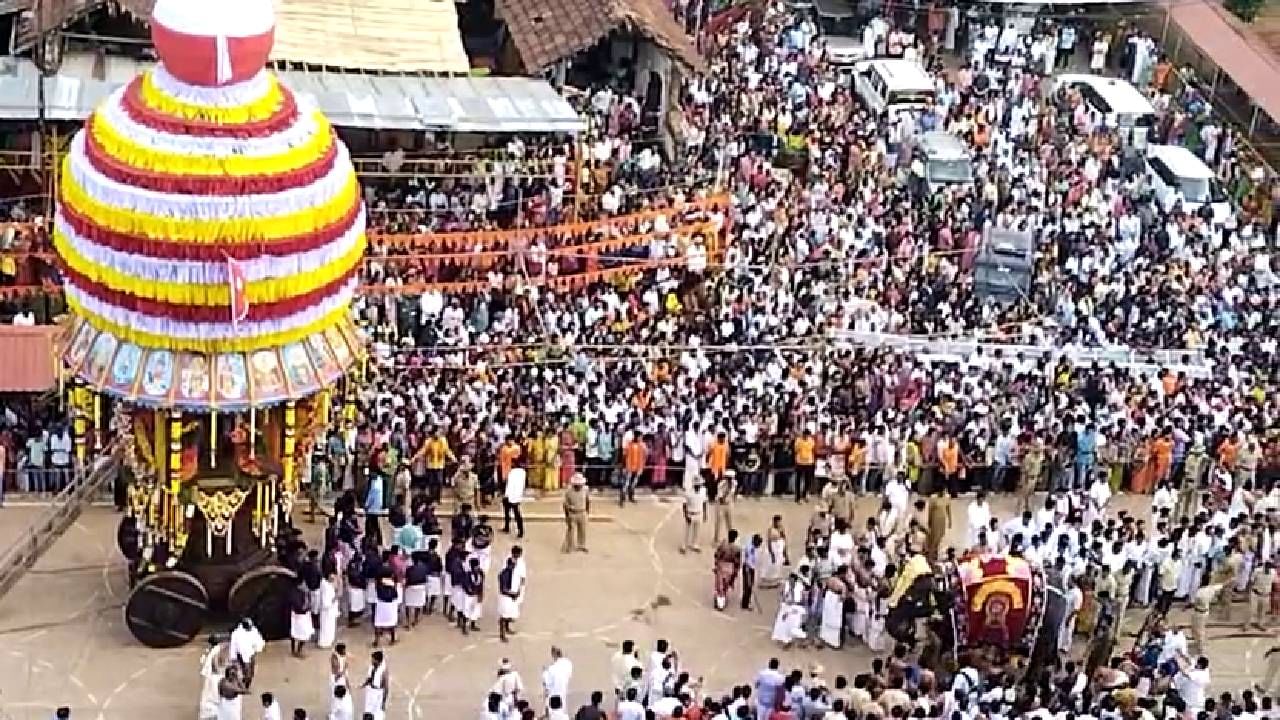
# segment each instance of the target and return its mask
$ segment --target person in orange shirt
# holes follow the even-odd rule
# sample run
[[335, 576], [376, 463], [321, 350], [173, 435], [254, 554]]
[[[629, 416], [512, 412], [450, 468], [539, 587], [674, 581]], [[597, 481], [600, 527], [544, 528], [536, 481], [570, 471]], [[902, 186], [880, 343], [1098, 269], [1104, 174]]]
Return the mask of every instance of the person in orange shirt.
[[706, 464], [713, 478], [717, 480], [723, 476], [727, 468], [730, 454], [730, 448], [725, 431], [721, 431], [706, 452]]
[[796, 503], [801, 503], [806, 500], [812, 489], [812, 485], [814, 481], [816, 464], [816, 441], [811, 431], [806, 429], [793, 441], [793, 447], [796, 471], [796, 483], [794, 495]]
[[[498, 450], [498, 476], [495, 485], [499, 488], [505, 488], [507, 476], [522, 452], [521, 445], [515, 437], [511, 435]], [[487, 504], [487, 500], [482, 500], [482, 504]]]
[[648, 447], [638, 430], [633, 428], [631, 440], [626, 443], [623, 449], [623, 473], [620, 488], [619, 503], [622, 507], [628, 499], [635, 504], [634, 491], [645, 468], [648, 454]]
[[938, 442], [937, 449], [940, 469], [943, 475], [945, 484], [950, 494], [954, 499], [959, 494], [960, 470], [960, 452], [958, 443], [952, 435], [947, 434]]
[[847, 458], [847, 473], [851, 486], [860, 488], [860, 491], [865, 491], [866, 481], [865, 475], [867, 450], [863, 440], [860, 436], [854, 436], [851, 440]]
[[1218, 456], [1219, 464], [1225, 469], [1229, 471], [1234, 471], [1237, 460], [1238, 450], [1238, 444], [1234, 435], [1230, 435], [1223, 440], [1218, 449]]
[[[1152, 457], [1154, 465], [1154, 478], [1157, 485], [1169, 480], [1172, 467], [1172, 457], [1174, 445], [1171, 430], [1167, 429], [1152, 442]], [[1141, 491], [1146, 493], [1150, 487]]]

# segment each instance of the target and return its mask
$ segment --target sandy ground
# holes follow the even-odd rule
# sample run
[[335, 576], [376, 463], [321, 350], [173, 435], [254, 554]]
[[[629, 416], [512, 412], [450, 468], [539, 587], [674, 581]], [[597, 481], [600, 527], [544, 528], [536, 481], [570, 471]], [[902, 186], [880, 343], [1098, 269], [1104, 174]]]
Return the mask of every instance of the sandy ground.
[[[463, 638], [436, 615], [402, 636], [388, 652], [392, 683], [388, 718], [471, 718], [476, 712], [502, 658], [510, 658], [531, 692], [539, 692], [539, 676], [555, 643], [575, 662], [571, 706], [581, 703], [591, 690], [608, 687], [608, 658], [625, 638], [647, 649], [660, 637], [671, 640], [689, 669], [717, 691], [746, 680], [772, 655], [791, 668], [822, 662], [828, 675], [858, 673], [869, 666], [867, 649], [779, 651], [768, 636], [776, 605], [776, 591], [763, 595], [761, 612], [712, 610], [710, 553], [682, 555], [677, 551], [684, 527], [678, 504], [643, 497], [640, 504], [621, 511], [602, 502], [596, 508], [614, 516], [614, 522], [591, 524], [588, 554], [562, 555], [559, 550], [564, 528], [556, 522], [531, 523], [524, 541], [531, 577], [519, 633], [506, 645], [497, 639], [494, 598], [488, 598], [480, 633]], [[168, 652], [141, 647], [124, 627], [122, 607], [129, 589], [113, 542], [116, 515], [108, 508], [91, 508], [9, 595], [0, 601], [0, 720], [46, 720], [58, 704], [72, 705], [75, 718], [121, 720], [194, 718], [198, 695], [200, 643]], [[327, 712], [327, 652], [312, 648], [302, 660], [289, 657], [287, 643], [276, 643], [261, 657], [254, 691], [274, 690], [286, 709], [305, 706], [315, 717]], [[1261, 634], [1242, 634], [1232, 626], [1211, 628], [1210, 652], [1216, 690], [1236, 689], [1261, 679], [1268, 639]], [[794, 537], [802, 530], [813, 507], [773, 500], [739, 502], [734, 524], [745, 532], [762, 532], [771, 514], [782, 513]], [[339, 639], [349, 645], [356, 683], [367, 669], [372, 634], [365, 627], [341, 630]], [[12, 542], [37, 515], [36, 507], [0, 509], [0, 538]], [[1145, 515], [1147, 502], [1121, 497], [1115, 502]], [[511, 538], [500, 535], [495, 557], [504, 557]], [[554, 512], [554, 503], [531, 503], [528, 511]], [[256, 701], [246, 701], [246, 719], [257, 719]], [[870, 499], [859, 508], [859, 519], [873, 509]], [[997, 514], [1006, 517], [1009, 505], [997, 500]], [[1139, 625], [1142, 616], [1131, 612], [1129, 625]], [[706, 527], [704, 546], [710, 548], [710, 527]], [[961, 498], [955, 517], [963, 518]]]

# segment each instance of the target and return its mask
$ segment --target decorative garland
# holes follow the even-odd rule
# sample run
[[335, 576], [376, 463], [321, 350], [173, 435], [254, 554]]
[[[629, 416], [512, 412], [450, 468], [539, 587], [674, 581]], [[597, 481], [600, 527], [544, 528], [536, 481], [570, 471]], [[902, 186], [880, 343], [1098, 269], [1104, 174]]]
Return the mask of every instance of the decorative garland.
[[[226, 285], [228, 281], [227, 266], [224, 256], [203, 261], [174, 258], [156, 258], [148, 255], [117, 250], [84, 237], [76, 231], [66, 217], [57, 217], [54, 222], [52, 241], [68, 245], [71, 251], [90, 263], [111, 268], [127, 268], [134, 277], [156, 283], [174, 283], [184, 285]], [[346, 232], [325, 245], [301, 252], [280, 256], [271, 254], [241, 259], [241, 265], [246, 281], [251, 284], [267, 279], [292, 276], [310, 272], [330, 264], [342, 262], [357, 244], [368, 244], [362, 233], [363, 222], [360, 216]]]
[[348, 314], [349, 300], [330, 312], [305, 325], [288, 327], [281, 323], [281, 330], [255, 336], [246, 336], [242, 333], [231, 333], [227, 336], [219, 337], [211, 336], [206, 328], [189, 329], [190, 335], [181, 337], [168, 334], [167, 329], [156, 332], [149, 332], [128, 324], [122, 324], [88, 310], [71, 292], [66, 292], [66, 301], [69, 309], [76, 314], [82, 316], [94, 327], [145, 348], [150, 348], [212, 353], [227, 352], [247, 352], [284, 345], [300, 341], [311, 335], [319, 333], [344, 321]]
[[229, 490], [206, 493], [202, 488], [197, 487], [195, 491], [195, 505], [201, 512], [205, 516], [209, 532], [215, 537], [221, 538], [226, 536], [231, 530], [235, 515], [249, 494], [248, 490], [239, 488]]
[[85, 217], [91, 218], [104, 229], [123, 234], [139, 234], [154, 240], [160, 240], [175, 244], [184, 243], [219, 245], [289, 239], [317, 232], [356, 212], [361, 201], [354, 173], [349, 183], [340, 194], [324, 205], [307, 210], [297, 210], [292, 213], [265, 217], [231, 217], [219, 220], [214, 216], [198, 219], [189, 219], [178, 216], [158, 216], [115, 207], [87, 193], [69, 173], [63, 173], [59, 201]]
[[362, 204], [358, 203], [351, 206], [345, 214], [334, 222], [307, 233], [302, 233], [290, 238], [266, 241], [261, 238], [220, 245], [208, 244], [193, 245], [170, 241], [163, 237], [154, 238], [140, 233], [120, 232], [102, 227], [74, 207], [64, 204], [59, 208], [59, 219], [64, 220], [79, 236], [114, 250], [142, 255], [163, 260], [188, 260], [214, 263], [223, 262], [229, 257], [239, 260], [247, 260], [263, 255], [285, 256], [313, 250], [334, 241], [355, 227], [363, 229], [364, 213]]
[[[89, 290], [109, 290], [176, 306], [197, 306], [227, 308], [231, 296], [229, 283], [203, 284], [189, 284], [160, 281], [124, 263], [117, 265], [97, 264], [81, 256], [65, 235], [55, 231], [52, 240], [60, 258], [61, 265], [92, 285]], [[332, 293], [359, 267], [366, 246], [365, 237], [359, 234], [343, 255], [333, 261], [308, 269], [295, 268], [296, 259], [279, 260], [274, 278], [246, 282], [244, 293], [252, 306], [265, 304], [295, 302], [318, 290], [326, 289]], [[282, 305], [285, 311], [269, 313], [275, 317], [297, 309]], [[186, 311], [186, 307], [174, 307], [173, 312]], [[314, 304], [315, 299], [309, 299], [306, 304]]]

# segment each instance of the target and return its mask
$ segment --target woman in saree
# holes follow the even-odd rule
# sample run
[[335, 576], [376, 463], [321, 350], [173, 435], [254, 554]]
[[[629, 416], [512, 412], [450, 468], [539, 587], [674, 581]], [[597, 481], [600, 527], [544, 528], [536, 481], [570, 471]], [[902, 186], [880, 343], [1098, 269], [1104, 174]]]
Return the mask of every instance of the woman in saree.
[[668, 459], [668, 434], [662, 423], [658, 423], [656, 432], [646, 440], [650, 449], [649, 459], [650, 469], [648, 470], [650, 486], [653, 491], [664, 489], [667, 485]]
[[560, 443], [559, 434], [548, 424], [542, 430], [544, 459], [543, 464], [543, 476], [539, 480], [541, 488], [545, 490], [554, 490], [560, 488], [561, 466]]
[[559, 454], [560, 458], [559, 477], [559, 487], [568, 487], [571, 479], [577, 470], [576, 463], [576, 455], [578, 448], [576, 436], [570, 425], [566, 421], [559, 432]]
[[1153, 439], [1151, 445], [1151, 459], [1153, 470], [1152, 484], [1141, 492], [1150, 492], [1154, 485], [1168, 480], [1172, 469], [1172, 457], [1174, 445], [1171, 431], [1166, 430]]
[[1151, 461], [1151, 441], [1141, 437], [1136, 437], [1134, 441], [1130, 490], [1135, 493], [1146, 493], [1150, 491], [1153, 485], [1154, 465]]
[[524, 457], [528, 458], [529, 466], [527, 470], [531, 485], [545, 490], [554, 489], [539, 483], [545, 480], [546, 459], [545, 448], [545, 435], [539, 427], [534, 427], [525, 441], [524, 452]]

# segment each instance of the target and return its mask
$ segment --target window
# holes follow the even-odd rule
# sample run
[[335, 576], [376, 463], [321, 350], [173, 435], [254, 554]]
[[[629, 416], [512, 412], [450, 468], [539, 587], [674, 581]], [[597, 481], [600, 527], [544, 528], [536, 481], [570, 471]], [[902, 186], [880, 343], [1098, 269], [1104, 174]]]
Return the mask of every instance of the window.
[[928, 171], [929, 179], [935, 182], [948, 183], [965, 183], [972, 181], [972, 168], [970, 162], [967, 158], [953, 158], [945, 159], [937, 158], [928, 161]]
[[1154, 156], [1148, 156], [1148, 163], [1152, 170], [1161, 180], [1166, 185], [1171, 188], [1175, 189], [1179, 188], [1179, 182], [1177, 177], [1161, 158]]
[[898, 90], [890, 92], [887, 101], [890, 104], [910, 104], [923, 105], [932, 102], [934, 98], [934, 93], [929, 90]]
[[1104, 114], [1108, 114], [1112, 112], [1112, 107], [1093, 86], [1086, 84], [1077, 84], [1072, 87], [1078, 90], [1085, 101], [1087, 103], [1096, 110]]
[[1194, 203], [1202, 203], [1209, 202], [1211, 181], [1207, 178], [1201, 178], [1183, 177], [1178, 179], [1177, 185], [1186, 201]]

